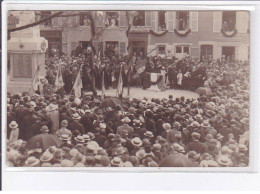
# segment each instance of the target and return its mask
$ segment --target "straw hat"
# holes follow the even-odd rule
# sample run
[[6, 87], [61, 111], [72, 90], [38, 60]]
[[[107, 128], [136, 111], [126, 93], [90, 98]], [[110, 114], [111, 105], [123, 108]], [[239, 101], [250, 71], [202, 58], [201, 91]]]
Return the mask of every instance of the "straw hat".
[[116, 157], [114, 157], [111, 161], [111, 165], [113, 165], [115, 167], [123, 167], [124, 165], [121, 159], [122, 158]]
[[171, 129], [171, 125], [168, 123], [164, 123], [163, 125], [163, 129], [166, 130], [170, 130]]
[[35, 166], [39, 164], [40, 162], [40, 160], [33, 156], [30, 156], [30, 158], [29, 156], [25, 162], [25, 164], [31, 166]]
[[145, 136], [150, 138], [154, 137], [153, 132], [150, 131], [146, 131], [144, 134]]
[[132, 145], [136, 147], [140, 147], [142, 144], [142, 142], [140, 138], [138, 137], [136, 137], [131, 140]]
[[230, 158], [226, 156], [222, 155], [217, 159], [217, 161], [218, 163], [223, 166], [227, 167], [233, 164], [232, 163], [232, 162]]
[[18, 126], [17, 122], [16, 121], [12, 121], [9, 125], [10, 128], [13, 129], [17, 128]]
[[74, 138], [77, 142], [82, 143], [86, 142], [85, 141], [83, 137], [79, 135], [78, 136]]
[[42, 127], [40, 130], [42, 133], [48, 133], [49, 131], [48, 127], [45, 125], [43, 126]]
[[40, 159], [42, 162], [48, 162], [53, 159], [54, 155], [48, 151], [45, 151], [42, 155]]

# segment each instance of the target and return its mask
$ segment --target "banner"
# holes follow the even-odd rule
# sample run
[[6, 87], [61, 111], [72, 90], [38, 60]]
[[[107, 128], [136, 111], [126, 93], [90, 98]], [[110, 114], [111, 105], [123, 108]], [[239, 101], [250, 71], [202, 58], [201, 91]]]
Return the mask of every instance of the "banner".
[[55, 83], [56, 89], [56, 91], [63, 87], [64, 86], [63, 77], [62, 79], [61, 65], [59, 65], [58, 70], [56, 77]]
[[81, 89], [83, 88], [81, 76], [81, 71], [79, 70], [77, 77], [74, 84], [73, 89], [75, 93], [75, 97], [78, 98], [82, 97], [81, 96]]
[[141, 60], [140, 60], [136, 62], [135, 69], [139, 75], [140, 74], [143, 73], [145, 69], [145, 59]]

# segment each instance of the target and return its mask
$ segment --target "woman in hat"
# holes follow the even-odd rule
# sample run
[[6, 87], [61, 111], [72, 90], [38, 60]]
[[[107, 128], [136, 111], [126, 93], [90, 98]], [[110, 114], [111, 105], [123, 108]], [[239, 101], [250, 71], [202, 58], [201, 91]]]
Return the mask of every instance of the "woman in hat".
[[56, 132], [59, 128], [59, 116], [58, 105], [56, 105], [52, 103], [50, 104], [48, 104], [50, 105], [46, 107], [47, 114], [50, 119], [52, 122], [51, 133], [53, 134], [57, 133]]
[[11, 131], [9, 139], [9, 141], [7, 142], [12, 143], [18, 140], [19, 135], [19, 131], [18, 124], [17, 125], [16, 121], [12, 121], [9, 125], [10, 129], [11, 127]]

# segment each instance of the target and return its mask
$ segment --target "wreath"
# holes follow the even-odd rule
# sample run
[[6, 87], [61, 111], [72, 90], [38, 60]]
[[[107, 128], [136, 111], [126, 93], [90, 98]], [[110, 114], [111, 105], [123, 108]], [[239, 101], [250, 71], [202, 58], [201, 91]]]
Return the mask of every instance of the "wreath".
[[221, 33], [226, 37], [232, 37], [236, 35], [237, 33], [237, 29], [235, 29], [231, 32], [228, 32], [223, 29], [221, 29]]
[[174, 28], [174, 32], [179, 36], [182, 37], [186, 37], [191, 31], [191, 29], [188, 30], [183, 33], [181, 33], [175, 29]]
[[154, 32], [153, 30], [148, 31], [153, 35], [159, 37], [164, 35], [169, 31], [167, 30], [166, 30], [161, 33]]

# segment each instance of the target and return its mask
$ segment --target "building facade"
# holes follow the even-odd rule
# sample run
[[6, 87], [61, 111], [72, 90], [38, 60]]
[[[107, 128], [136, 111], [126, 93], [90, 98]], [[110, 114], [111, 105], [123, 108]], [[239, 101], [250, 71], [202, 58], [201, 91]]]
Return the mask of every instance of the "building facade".
[[[94, 39], [94, 45], [97, 50], [104, 53], [107, 48], [112, 48], [120, 55], [126, 55], [130, 52], [145, 56], [158, 56], [171, 58], [174, 57], [179, 59], [187, 55], [194, 57], [201, 58], [211, 56], [215, 59], [221, 58], [224, 54], [227, 57], [233, 57], [240, 60], [249, 60], [249, 12], [243, 11], [135, 11], [128, 21], [126, 11], [96, 11], [94, 14], [96, 35]], [[60, 54], [64, 53], [69, 57], [79, 44], [86, 48], [89, 44], [91, 36], [90, 22], [83, 12], [79, 11], [65, 11], [64, 14], [74, 14], [74, 16], [66, 17], [57, 17], [40, 25], [40, 30], [41, 36], [45, 37], [48, 41], [48, 46], [49, 50], [54, 49]], [[56, 12], [54, 11], [36, 11], [36, 21]], [[129, 20], [132, 25], [128, 38], [126, 33]], [[128, 43], [130, 43], [128, 51]]]

